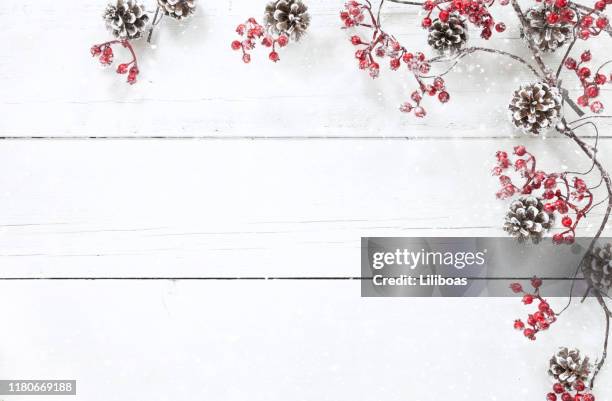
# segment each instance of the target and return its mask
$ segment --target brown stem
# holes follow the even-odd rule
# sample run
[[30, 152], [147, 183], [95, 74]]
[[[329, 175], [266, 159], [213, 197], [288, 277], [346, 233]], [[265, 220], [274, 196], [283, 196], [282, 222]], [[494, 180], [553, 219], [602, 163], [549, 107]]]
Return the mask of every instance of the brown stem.
[[[541, 57], [539, 50], [535, 46], [531, 38], [527, 38], [528, 47], [529, 47], [538, 66], [542, 72], [545, 77], [550, 77], [551, 73], [550, 69], [546, 66]], [[511, 4], [518, 17], [520, 21], [524, 31], [526, 32], [528, 23], [517, 1], [518, 0], [512, 0]]]

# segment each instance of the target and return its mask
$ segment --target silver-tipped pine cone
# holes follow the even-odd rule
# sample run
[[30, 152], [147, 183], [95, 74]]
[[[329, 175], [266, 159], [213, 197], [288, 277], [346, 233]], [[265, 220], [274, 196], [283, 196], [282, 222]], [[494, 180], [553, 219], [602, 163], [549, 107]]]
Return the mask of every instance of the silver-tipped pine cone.
[[509, 107], [511, 122], [519, 129], [528, 134], [538, 135], [556, 124], [561, 115], [562, 105], [562, 98], [558, 89], [544, 82], [535, 83], [524, 85], [514, 92]]
[[569, 349], [566, 347], [561, 347], [557, 353], [551, 357], [548, 373], [555, 381], [562, 384], [569, 390], [576, 381], [582, 381], [585, 385], [589, 385], [588, 380], [591, 370], [591, 365], [588, 356], [582, 356], [579, 350], [575, 349]]
[[189, 17], [193, 15], [196, 9], [196, 0], [158, 0], [158, 4], [161, 9], [165, 15], [177, 20], [181, 20]]
[[541, 4], [533, 7], [526, 12], [524, 16], [526, 21], [526, 26], [521, 29], [521, 36], [527, 41], [531, 40], [534, 45], [541, 51], [546, 52], [553, 52], [571, 40], [573, 36], [573, 23], [565, 21], [560, 18], [558, 22], [554, 23], [550, 23], [547, 18], [547, 14], [552, 11], [551, 6]]
[[592, 287], [603, 293], [607, 293], [612, 285], [612, 244], [608, 243], [601, 247], [599, 246], [594, 247], [592, 251], [585, 255], [582, 266], [582, 270], [585, 278]]
[[542, 200], [533, 196], [521, 196], [520, 198], [511, 203], [509, 210], [505, 218], [504, 230], [521, 243], [529, 241], [536, 244], [540, 242], [544, 236], [551, 228], [554, 222], [554, 214], [545, 212]]
[[294, 40], [299, 40], [306, 32], [310, 24], [310, 16], [308, 13], [308, 7], [300, 0], [276, 0], [267, 5], [265, 11], [264, 22], [267, 29], [273, 33], [278, 34], [284, 33]]
[[465, 20], [454, 14], [449, 17], [448, 22], [444, 22], [439, 19], [435, 20], [429, 28], [428, 43], [433, 49], [442, 54], [452, 54], [457, 52], [466, 46], [468, 38], [468, 32]]
[[144, 6], [138, 0], [118, 0], [113, 4], [109, 4], [106, 8], [103, 17], [106, 23], [107, 29], [117, 38], [131, 40], [141, 38], [145, 32], [147, 23], [149, 19]]

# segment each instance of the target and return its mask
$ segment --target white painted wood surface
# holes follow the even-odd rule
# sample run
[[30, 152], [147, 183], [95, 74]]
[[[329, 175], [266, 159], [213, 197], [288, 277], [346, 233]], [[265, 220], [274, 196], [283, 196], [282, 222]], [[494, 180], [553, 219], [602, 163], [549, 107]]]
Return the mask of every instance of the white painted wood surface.
[[[355, 67], [347, 32], [339, 30], [340, 1], [311, 0], [312, 32], [303, 42], [283, 50], [279, 64], [269, 63], [264, 52], [255, 52], [253, 64], [245, 66], [229, 48], [235, 25], [251, 15], [259, 17], [264, 3], [250, 0], [202, 2], [197, 15], [184, 27], [166, 19], [156, 33], [156, 49], [138, 45], [143, 81], [131, 88], [110, 70], [99, 69], [87, 53], [90, 45], [108, 38], [99, 16], [105, 2], [6, 0], [0, 10], [0, 136], [14, 138], [0, 142], [0, 262], [3, 277], [128, 276], [353, 276], [359, 273], [359, 239], [363, 236], [501, 235], [500, 222], [507, 204], [494, 199], [496, 180], [489, 175], [495, 150], [525, 143], [538, 155], [544, 168], [588, 169], [588, 161], [564, 138], [522, 138], [506, 124], [505, 106], [514, 87], [532, 77], [504, 59], [490, 56], [469, 59], [448, 80], [452, 101], [443, 106], [429, 100], [430, 117], [422, 121], [396, 111], [411, 89], [406, 75], [383, 70], [379, 80], [371, 80]], [[596, 356], [601, 342], [602, 319], [594, 304], [577, 306], [535, 344], [528, 343], [510, 328], [512, 320], [527, 313], [516, 300], [471, 300], [361, 299], [357, 282], [191, 282], [1, 282], [0, 295], [8, 325], [0, 343], [0, 378], [78, 378], [80, 400], [281, 400], [385, 400], [495, 399], [542, 399], [548, 388], [544, 363], [558, 345], [575, 345]], [[384, 15], [388, 30], [416, 49], [423, 49], [425, 38], [416, 22], [418, 10], [389, 4]], [[482, 42], [473, 31], [474, 43], [500, 47], [529, 57], [514, 27], [490, 42]], [[600, 159], [612, 167], [609, 125], [602, 124]], [[601, 375], [598, 400], [611, 400], [609, 367]], [[592, 233], [604, 211], [596, 210], [582, 234]], [[510, 26], [516, 22], [506, 9], [497, 9], [497, 15]], [[594, 46], [602, 57], [611, 50], [608, 41]], [[121, 139], [93, 140], [89, 137], [115, 137]]]

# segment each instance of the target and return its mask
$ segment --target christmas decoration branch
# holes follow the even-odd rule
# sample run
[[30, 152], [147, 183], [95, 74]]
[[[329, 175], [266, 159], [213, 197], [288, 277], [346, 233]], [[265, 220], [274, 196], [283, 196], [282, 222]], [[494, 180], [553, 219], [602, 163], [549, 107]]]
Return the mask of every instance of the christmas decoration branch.
[[[488, 47], [466, 45], [465, 23], [460, 16], [467, 16], [470, 23], [481, 29], [481, 38], [490, 39], [492, 26], [498, 31], [506, 30], [504, 23], [495, 23], [487, 10], [494, 1], [468, 0], [428, 0], [422, 3], [400, 0], [387, 0], [393, 3], [421, 6], [427, 11], [421, 25], [428, 30], [430, 46], [441, 55], [428, 58], [421, 52], [411, 53], [383, 28], [380, 17], [383, 0], [375, 13], [369, 1], [347, 1], [341, 16], [344, 28], [361, 28], [370, 30], [370, 39], [363, 39], [361, 35], [351, 35], [351, 43], [358, 48], [355, 53], [360, 69], [366, 70], [373, 79], [381, 73], [378, 59], [389, 58], [390, 70], [397, 70], [404, 62], [418, 84], [410, 98], [415, 102], [402, 105], [401, 110], [422, 117], [426, 114], [421, 102], [424, 95], [436, 95], [438, 89], [447, 92], [442, 77], [452, 72], [463, 58], [476, 53], [493, 54], [509, 58], [530, 71], [538, 81], [524, 86], [516, 90], [509, 107], [512, 123], [527, 134], [538, 135], [552, 129], [572, 140], [591, 161], [592, 167], [586, 172], [563, 172], [547, 173], [536, 168], [536, 157], [521, 146], [514, 148], [515, 161], [505, 152], [497, 152], [498, 164], [494, 171], [503, 186], [497, 195], [501, 199], [519, 196], [511, 205], [504, 229], [520, 241], [540, 242], [555, 223], [557, 213], [565, 230], [552, 236], [557, 244], [573, 243], [579, 223], [596, 207], [606, 203], [604, 217], [573, 277], [567, 307], [555, 314], [540, 292], [541, 280], [532, 279], [533, 292], [525, 292], [519, 283], [513, 284], [512, 291], [522, 294], [525, 305], [538, 301], [538, 310], [528, 316], [526, 322], [517, 319], [513, 325], [534, 341], [538, 332], [548, 329], [571, 303], [574, 284], [581, 270], [590, 282], [589, 288], [604, 311], [606, 325], [602, 354], [593, 370], [588, 357], [583, 357], [578, 350], [563, 348], [552, 358], [549, 372], [556, 382], [551, 393], [546, 396], [548, 401], [594, 401], [595, 397], [591, 392], [596, 378], [606, 362], [612, 314], [606, 303], [604, 288], [612, 286], [612, 245], [602, 248], [597, 245], [612, 212], [612, 182], [609, 174], [597, 157], [598, 129], [591, 119], [612, 117], [600, 115], [582, 117], [587, 106], [595, 114], [601, 113], [603, 106], [597, 99], [601, 85], [611, 81], [602, 71], [612, 61], [604, 63], [593, 73], [587, 65], [591, 60], [591, 52], [583, 52], [577, 62], [571, 55], [578, 39], [586, 40], [602, 32], [611, 33], [608, 20], [603, 14], [607, 2], [598, 0], [592, 8], [566, 0], [547, 0], [526, 11], [522, 10], [517, 0], [500, 0], [499, 4], [510, 4], [520, 23], [521, 33], [532, 56], [532, 62], [512, 53]], [[578, 76], [584, 91], [575, 104], [559, 78], [564, 69], [571, 70]], [[567, 45], [559, 66], [552, 70], [546, 63], [542, 53], [554, 51]], [[588, 145], [575, 131], [584, 126], [594, 126], [597, 135], [594, 146]], [[589, 187], [583, 177], [596, 169], [601, 177], [600, 184]], [[568, 124], [563, 110], [567, 103], [580, 117]], [[504, 170], [513, 169], [521, 176], [521, 184], [517, 186]], [[594, 190], [604, 184], [607, 197], [596, 202]], [[430, 67], [439, 64], [447, 65], [441, 73], [430, 75]], [[609, 268], [602, 277], [601, 263], [610, 261]], [[434, 79], [434, 85], [428, 85], [427, 79]], [[432, 20], [434, 10], [439, 14]], [[594, 280], [602, 280], [597, 286]]]

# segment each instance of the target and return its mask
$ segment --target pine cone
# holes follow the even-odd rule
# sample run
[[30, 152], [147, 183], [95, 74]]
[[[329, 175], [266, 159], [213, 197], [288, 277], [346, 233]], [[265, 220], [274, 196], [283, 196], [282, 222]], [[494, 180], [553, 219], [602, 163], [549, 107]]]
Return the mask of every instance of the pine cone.
[[454, 53], [460, 50], [466, 45], [468, 38], [468, 31], [464, 20], [456, 15], [451, 15], [448, 21], [444, 22], [438, 19], [431, 25], [429, 29], [428, 44], [435, 50], [441, 53]]
[[195, 11], [196, 7], [195, 0], [158, 0], [158, 4], [161, 8], [166, 16], [169, 16], [175, 19], [180, 20], [190, 17]]
[[540, 51], [547, 52], [553, 52], [561, 47], [571, 39], [573, 34], [573, 26], [571, 22], [567, 22], [560, 18], [558, 22], [551, 24], [546, 17], [550, 10], [550, 6], [538, 5], [530, 9], [525, 13], [526, 27], [521, 29], [521, 36], [526, 40], [531, 40]]
[[608, 243], [602, 247], [596, 246], [590, 253], [586, 255], [583, 262], [582, 269], [584, 276], [594, 288], [606, 294], [612, 285], [612, 244]]
[[543, 208], [543, 203], [541, 199], [531, 196], [522, 196], [510, 205], [510, 209], [505, 218], [504, 230], [514, 237], [521, 243], [530, 240], [536, 244], [540, 242], [544, 235], [552, 226], [554, 222], [554, 217], [552, 213], [547, 213]]
[[540, 82], [532, 84], [524, 85], [514, 92], [513, 97], [509, 106], [511, 120], [516, 127], [527, 133], [536, 135], [540, 134], [546, 129], [554, 125], [560, 116], [561, 112], [562, 100], [561, 96], [557, 88], [544, 82]]
[[579, 350], [562, 347], [550, 360], [550, 366], [548, 371], [549, 375], [568, 389], [571, 389], [573, 383], [579, 380], [587, 384], [591, 368], [588, 356], [582, 357]]
[[284, 33], [295, 40], [299, 40], [305, 33], [310, 24], [310, 17], [307, 11], [308, 7], [300, 0], [277, 0], [270, 3], [266, 6], [264, 20], [267, 29], [276, 34]]
[[103, 15], [107, 27], [117, 39], [137, 39], [143, 36], [149, 18], [145, 11], [145, 7], [136, 0], [117, 0], [116, 5], [110, 4], [107, 7]]

